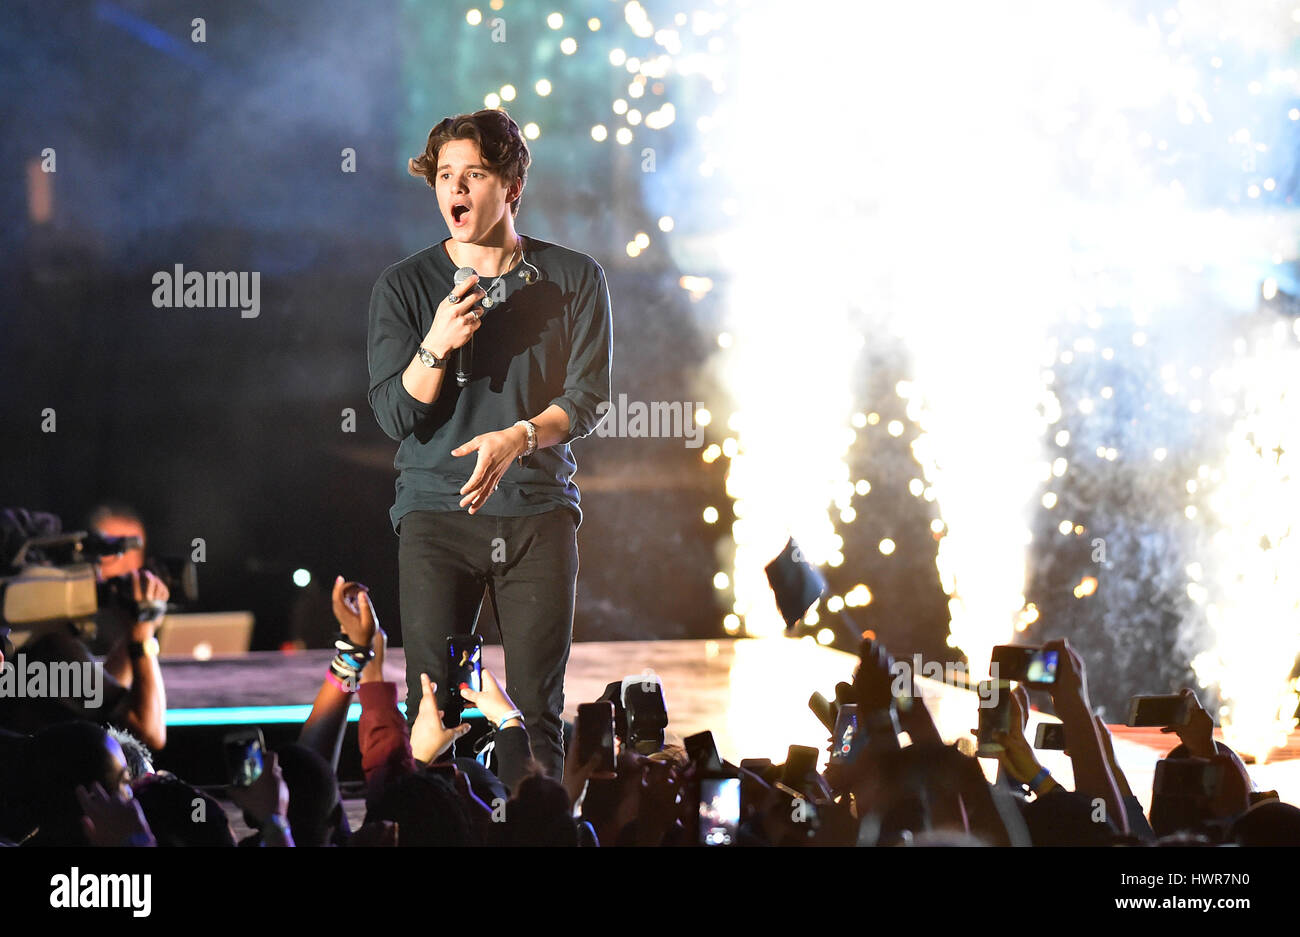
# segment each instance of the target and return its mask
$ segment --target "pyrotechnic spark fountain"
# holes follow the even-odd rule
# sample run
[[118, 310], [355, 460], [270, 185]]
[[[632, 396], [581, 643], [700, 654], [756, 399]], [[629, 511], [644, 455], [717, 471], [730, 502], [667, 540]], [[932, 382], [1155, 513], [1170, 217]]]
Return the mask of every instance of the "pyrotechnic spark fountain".
[[[1205, 561], [1189, 571], [1189, 594], [1203, 602], [1215, 635], [1215, 648], [1198, 656], [1192, 663], [1204, 683], [1217, 683], [1226, 702], [1219, 712], [1227, 743], [1236, 750], [1253, 753], [1262, 761], [1272, 748], [1284, 746], [1287, 733], [1295, 726], [1296, 686], [1288, 680], [1300, 638], [1300, 502], [1300, 479], [1292, 474], [1300, 447], [1300, 350], [1297, 346], [1300, 320], [1280, 321], [1237, 343], [1236, 365], [1223, 376], [1224, 399], [1239, 398], [1238, 416], [1229, 435], [1219, 483], [1207, 479], [1210, 492], [1206, 500], [1216, 526]], [[1205, 567], [1212, 571], [1205, 583], [1198, 582]]]
[[[1119, 556], [1071, 581], [1074, 603], [1141, 594], [1142, 569], [1181, 577], [1182, 557], [1150, 554], [1146, 539], [1071, 494], [1128, 479], [1150, 501], [1170, 494], [1149, 489], [1159, 463], [1223, 458], [1209, 510], [1167, 519], [1218, 531], [1188, 590], [1216, 627], [1216, 645], [1196, 660], [1200, 678], [1219, 683], [1229, 732], [1260, 753], [1282, 726], [1288, 699], [1284, 671], [1297, 651], [1294, 561], [1300, 510], [1286, 455], [1273, 465], [1247, 439], [1297, 447], [1293, 351], [1255, 344], [1232, 374], [1198, 394], [1190, 387], [1221, 364], [1209, 333], [1231, 331], [1257, 301], [1265, 271], [1294, 260], [1299, 226], [1285, 183], [1297, 169], [1286, 139], [1300, 120], [1300, 78], [1288, 54], [1300, 31], [1296, 0], [1250, 4], [1187, 0], [1140, 9], [1111, 1], [1065, 7], [1027, 2], [882, 4], [829, 0], [811, 7], [716, 0], [690, 12], [630, 1], [599, 21], [546, 16], [559, 46], [547, 75], [521, 74], [487, 91], [486, 102], [526, 111], [533, 98], [566, 93], [564, 62], [596, 55], [621, 77], [618, 95], [581, 129], [591, 146], [638, 147], [674, 132], [692, 158], [661, 165], [654, 187], [688, 193], [660, 217], [657, 232], [627, 231], [626, 254], [631, 260], [667, 244], [685, 268], [680, 286], [700, 301], [721, 277], [729, 310], [718, 337], [717, 369], [732, 404], [715, 400], [705, 463], [726, 459], [734, 548], [713, 581], [734, 599], [723, 624], [729, 633], [774, 634], [782, 629], [762, 568], [792, 534], [812, 563], [855, 567], [840, 529], [860, 518], [870, 479], [852, 478], [847, 457], [875, 431], [854, 372], [880, 340], [904, 343], [911, 373], [896, 388], [911, 426], [891, 420], [888, 433], [909, 436], [920, 471], [911, 493], [938, 505], [939, 580], [951, 598], [951, 643], [982, 668], [991, 645], [1034, 623], [1039, 609], [1024, 600], [1034, 501], [1059, 535], [1138, 543], [1142, 556]], [[1209, 440], [1227, 406], [1228, 387], [1245, 401], [1226, 450]], [[827, 600], [827, 611], [871, 601], [863, 585]], [[1145, 370], [1158, 358], [1159, 379], [1144, 397]], [[488, 29], [491, 15], [471, 10], [466, 23]], [[1035, 552], [1057, 551], [1058, 541], [1031, 544]], [[879, 553], [898, 556], [888, 536]]]

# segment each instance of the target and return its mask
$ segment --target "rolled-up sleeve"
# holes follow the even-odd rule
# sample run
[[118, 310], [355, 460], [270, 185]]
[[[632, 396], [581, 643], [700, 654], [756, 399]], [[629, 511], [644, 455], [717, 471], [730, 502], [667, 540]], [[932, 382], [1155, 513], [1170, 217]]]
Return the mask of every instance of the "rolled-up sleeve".
[[611, 396], [612, 320], [611, 306], [605, 274], [599, 264], [594, 264], [594, 274], [575, 300], [573, 313], [569, 361], [567, 367], [564, 393], [550, 402], [565, 411], [569, 420], [569, 434], [563, 442], [567, 443], [592, 433], [604, 417]]
[[433, 404], [420, 402], [408, 392], [402, 382], [403, 373], [418, 349], [422, 337], [413, 313], [395, 292], [386, 280], [381, 278], [373, 289], [369, 308], [367, 349], [370, 381], [368, 399], [376, 420], [389, 437], [400, 442], [412, 433], [433, 408]]

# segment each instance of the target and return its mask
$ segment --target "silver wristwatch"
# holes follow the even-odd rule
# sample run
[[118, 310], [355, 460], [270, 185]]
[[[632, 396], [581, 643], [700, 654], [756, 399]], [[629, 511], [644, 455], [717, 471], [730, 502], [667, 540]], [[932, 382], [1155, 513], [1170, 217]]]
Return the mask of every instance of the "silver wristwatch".
[[421, 344], [418, 351], [418, 356], [422, 364], [429, 368], [445, 368], [451, 355], [449, 353], [447, 357], [439, 358]]
[[535, 453], [537, 449], [537, 432], [535, 424], [528, 420], [519, 420], [514, 426], [524, 426], [527, 438], [526, 451], [520, 455], [519, 460], [522, 465], [523, 460]]

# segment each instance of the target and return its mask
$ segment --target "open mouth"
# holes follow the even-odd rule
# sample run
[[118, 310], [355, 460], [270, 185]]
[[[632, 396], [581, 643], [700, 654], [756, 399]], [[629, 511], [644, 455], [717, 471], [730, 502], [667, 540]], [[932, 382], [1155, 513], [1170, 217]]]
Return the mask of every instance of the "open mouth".
[[460, 204], [452, 207], [451, 213], [453, 218], [453, 222], [457, 224], [461, 224], [464, 217], [470, 210], [469, 205]]

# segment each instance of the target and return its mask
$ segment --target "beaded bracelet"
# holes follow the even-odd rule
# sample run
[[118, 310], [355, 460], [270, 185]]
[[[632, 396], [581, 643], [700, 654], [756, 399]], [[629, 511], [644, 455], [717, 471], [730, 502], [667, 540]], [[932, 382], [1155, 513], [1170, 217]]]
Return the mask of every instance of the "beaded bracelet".
[[359, 685], [360, 673], [374, 656], [373, 648], [356, 644], [349, 640], [341, 631], [336, 637], [335, 646], [338, 652], [331, 662], [329, 668], [329, 675], [338, 687], [346, 692], [355, 692]]

